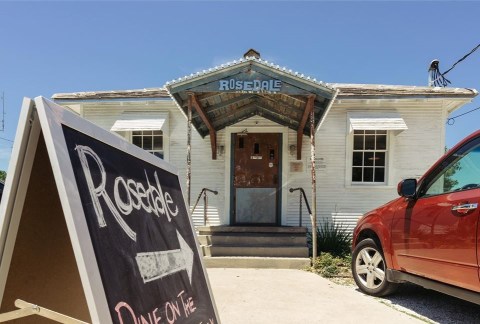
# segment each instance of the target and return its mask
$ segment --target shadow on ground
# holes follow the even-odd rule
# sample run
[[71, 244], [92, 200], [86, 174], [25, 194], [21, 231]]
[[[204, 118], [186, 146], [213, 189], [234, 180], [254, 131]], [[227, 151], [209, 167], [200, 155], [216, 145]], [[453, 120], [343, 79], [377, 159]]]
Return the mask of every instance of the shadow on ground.
[[443, 324], [458, 323], [480, 323], [480, 305], [475, 304], [452, 297], [432, 290], [428, 290], [412, 284], [403, 284], [395, 294], [380, 299], [380, 301], [395, 308], [413, 315], [418, 315], [429, 321]]

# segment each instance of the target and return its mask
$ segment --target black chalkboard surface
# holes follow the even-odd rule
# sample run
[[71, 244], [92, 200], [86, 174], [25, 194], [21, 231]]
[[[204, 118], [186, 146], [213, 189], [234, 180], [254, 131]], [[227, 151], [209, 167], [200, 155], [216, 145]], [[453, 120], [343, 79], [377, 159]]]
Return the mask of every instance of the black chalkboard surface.
[[178, 176], [69, 127], [62, 124], [63, 132], [94, 250], [113, 323], [133, 323], [137, 324], [166, 323], [217, 323], [216, 315], [201, 262], [188, 213], [183, 198]]

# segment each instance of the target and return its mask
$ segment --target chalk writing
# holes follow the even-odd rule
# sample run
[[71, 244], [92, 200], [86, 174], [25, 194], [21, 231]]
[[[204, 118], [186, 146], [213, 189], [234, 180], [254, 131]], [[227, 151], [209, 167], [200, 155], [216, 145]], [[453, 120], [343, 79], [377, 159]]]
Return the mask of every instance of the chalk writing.
[[[133, 155], [124, 149], [131, 147], [123, 142], [120, 150], [117, 146], [118, 138], [114, 137], [110, 145], [75, 129], [62, 125], [75, 181], [70, 181], [68, 190], [77, 185], [82, 208], [89, 233], [82, 232], [81, 239], [90, 237], [96, 257], [89, 257], [89, 262], [97, 262], [102, 284], [98, 289], [105, 292], [111, 322], [119, 324], [211, 324], [210, 318], [217, 322], [217, 316], [195, 239], [190, 217], [183, 197], [178, 175], [175, 168], [151, 160], [148, 153]], [[91, 272], [96, 279], [97, 273]]]
[[[191, 316], [196, 310], [195, 302], [193, 297], [189, 297], [183, 289], [178, 295], [176, 299], [166, 302], [162, 307], [158, 307], [146, 314], [139, 314], [127, 303], [122, 301], [116, 304], [115, 310], [120, 324], [125, 324], [133, 322], [135, 324], [173, 324], [182, 319]], [[206, 323], [210, 324], [214, 324], [214, 320], [210, 318]], [[161, 316], [163, 313], [164, 317]]]
[[[114, 184], [114, 200], [113, 202], [106, 190], [107, 176], [103, 164], [100, 158], [90, 147], [86, 146], [77, 145], [75, 149], [78, 153], [89, 191], [96, 214], [99, 227], [103, 227], [107, 226], [99, 198], [102, 198], [117, 222], [126, 234], [134, 241], [136, 241], [136, 234], [127, 224], [120, 214], [129, 215], [134, 209], [138, 210], [142, 209], [146, 212], [150, 214], [152, 213], [158, 217], [165, 215], [169, 223], [171, 218], [177, 216], [179, 211], [178, 206], [174, 203], [170, 194], [162, 189], [161, 185], [156, 172], [154, 172], [154, 177], [156, 186], [151, 185], [148, 175], [145, 170], [146, 184], [132, 179], [125, 180], [123, 177], [116, 177]], [[99, 183], [95, 184], [93, 180], [91, 168], [87, 157], [91, 158], [100, 172], [101, 178]], [[122, 191], [127, 198], [124, 201], [119, 193]]]

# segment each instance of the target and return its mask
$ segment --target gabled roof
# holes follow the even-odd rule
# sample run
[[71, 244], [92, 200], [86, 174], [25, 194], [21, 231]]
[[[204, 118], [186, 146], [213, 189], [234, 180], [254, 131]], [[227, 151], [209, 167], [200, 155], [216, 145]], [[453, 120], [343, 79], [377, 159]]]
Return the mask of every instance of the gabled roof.
[[177, 87], [186, 83], [190, 83], [193, 81], [214, 75], [220, 72], [227, 72], [249, 65], [256, 64], [270, 70], [275, 71], [279, 75], [287, 76], [304, 83], [309, 84], [314, 87], [324, 87], [325, 89], [334, 90], [334, 88], [323, 82], [318, 80], [317, 79], [278, 65], [263, 59], [252, 56], [249, 56], [219, 65], [212, 68], [194, 73], [166, 82], [165, 87], [168, 89], [173, 87]]
[[336, 90], [325, 83], [291, 70], [253, 56], [249, 56], [200, 72], [179, 78], [166, 83], [165, 87], [186, 115], [188, 108], [193, 103], [192, 123], [202, 137], [255, 115], [260, 115], [277, 123], [306, 134], [310, 133], [310, 125], [306, 123], [308, 113], [307, 110], [309, 102], [314, 112], [315, 118], [315, 127], [321, 122], [324, 117], [328, 107], [335, 95]]

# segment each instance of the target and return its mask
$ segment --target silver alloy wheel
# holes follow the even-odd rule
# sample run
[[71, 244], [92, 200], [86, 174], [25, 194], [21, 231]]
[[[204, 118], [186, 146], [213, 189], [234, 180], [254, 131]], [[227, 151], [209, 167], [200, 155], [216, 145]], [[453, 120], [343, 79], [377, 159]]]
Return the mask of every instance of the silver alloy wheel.
[[364, 247], [358, 254], [355, 261], [355, 270], [357, 278], [361, 284], [370, 289], [376, 289], [384, 282], [385, 278], [385, 263], [383, 258], [380, 252], [373, 248], [369, 247]]

